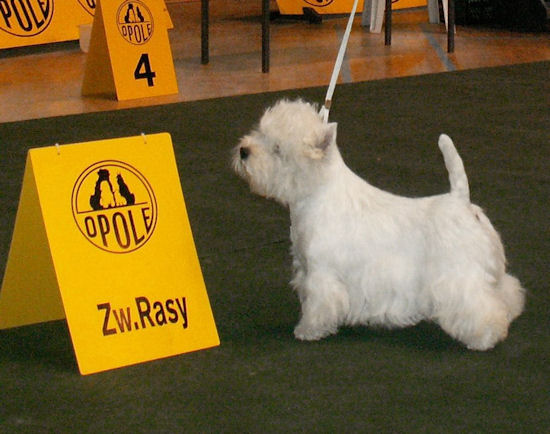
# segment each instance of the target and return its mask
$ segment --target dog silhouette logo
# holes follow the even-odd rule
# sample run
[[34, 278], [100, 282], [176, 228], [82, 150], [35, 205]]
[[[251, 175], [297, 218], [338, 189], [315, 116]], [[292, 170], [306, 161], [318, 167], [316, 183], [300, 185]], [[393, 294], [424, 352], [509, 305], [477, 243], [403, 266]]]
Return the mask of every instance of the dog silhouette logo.
[[91, 15], [94, 16], [97, 1], [95, 0], [78, 0], [78, 2], [83, 9]]
[[38, 35], [47, 29], [51, 22], [54, 12], [54, 0], [39, 0], [13, 1], [0, 0], [0, 29], [12, 35], [20, 37], [30, 37]]
[[119, 8], [117, 14], [117, 25], [120, 33], [125, 40], [130, 43], [136, 45], [142, 45], [147, 43], [153, 35], [154, 27], [154, 23], [152, 14], [146, 5], [140, 1], [125, 1]]
[[78, 178], [74, 186], [71, 199], [73, 216], [79, 230], [85, 238], [98, 248], [111, 253], [128, 253], [137, 250], [149, 240], [156, 226], [157, 216], [157, 204], [153, 189], [143, 174], [135, 168], [124, 162], [113, 160], [97, 162], [85, 169]]

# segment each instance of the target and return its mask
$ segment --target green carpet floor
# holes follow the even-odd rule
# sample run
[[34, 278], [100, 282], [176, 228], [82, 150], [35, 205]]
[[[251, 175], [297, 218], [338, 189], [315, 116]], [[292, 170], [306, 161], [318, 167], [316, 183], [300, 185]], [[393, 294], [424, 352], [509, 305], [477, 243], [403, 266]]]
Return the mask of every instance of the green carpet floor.
[[287, 212], [275, 203], [249, 194], [247, 186], [230, 171], [230, 149], [258, 120], [264, 108], [283, 96], [322, 102], [326, 88], [320, 88], [219, 99], [155, 107], [0, 124], [0, 276], [4, 273], [20, 192], [26, 153], [28, 148], [166, 131], [172, 134], [179, 171], [199, 256], [222, 344], [216, 348], [83, 377], [79, 375], [65, 321], [60, 321], [0, 331], [0, 433], [222, 432], [447, 433], [451, 432], [524, 433], [550, 433], [550, 293], [549, 276], [550, 62], [528, 64], [337, 86], [330, 118], [339, 123], [338, 142], [345, 159], [354, 170], [375, 185], [398, 194], [416, 196], [448, 192], [448, 177], [436, 142], [441, 132], [451, 135], [466, 165], [473, 201], [483, 207], [505, 241], [510, 269], [529, 291], [525, 313], [513, 323], [508, 340], [486, 353], [468, 351], [430, 323], [394, 331], [352, 328], [317, 343], [297, 342], [291, 333], [299, 315], [298, 299], [289, 286], [290, 268]]

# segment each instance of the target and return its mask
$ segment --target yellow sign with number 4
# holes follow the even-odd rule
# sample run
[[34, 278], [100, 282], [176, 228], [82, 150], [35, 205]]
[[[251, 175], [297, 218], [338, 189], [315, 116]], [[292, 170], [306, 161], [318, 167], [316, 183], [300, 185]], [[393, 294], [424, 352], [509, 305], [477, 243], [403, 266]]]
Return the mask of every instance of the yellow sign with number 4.
[[82, 95], [116, 95], [118, 100], [125, 100], [153, 96], [173, 94], [178, 92], [177, 83], [163, 9], [159, 1], [147, 0], [121, 0], [117, 1], [97, 2], [82, 90]]

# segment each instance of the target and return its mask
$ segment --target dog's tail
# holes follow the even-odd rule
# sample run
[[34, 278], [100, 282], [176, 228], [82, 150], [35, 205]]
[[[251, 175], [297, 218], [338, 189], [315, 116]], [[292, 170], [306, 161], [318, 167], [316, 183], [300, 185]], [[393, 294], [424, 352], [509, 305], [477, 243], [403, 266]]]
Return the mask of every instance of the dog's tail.
[[452, 141], [449, 136], [442, 134], [439, 138], [438, 144], [444, 158], [445, 165], [448, 171], [451, 188], [451, 194], [460, 198], [468, 202], [470, 201], [468, 180], [465, 171], [463, 163]]

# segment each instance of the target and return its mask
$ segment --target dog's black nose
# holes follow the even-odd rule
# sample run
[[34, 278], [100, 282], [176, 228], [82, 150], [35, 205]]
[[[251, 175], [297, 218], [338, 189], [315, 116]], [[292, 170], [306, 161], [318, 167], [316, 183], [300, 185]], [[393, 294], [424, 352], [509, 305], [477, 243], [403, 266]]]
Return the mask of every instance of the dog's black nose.
[[248, 148], [246, 147], [241, 147], [240, 150], [240, 156], [242, 160], [246, 160], [250, 153], [250, 152]]

